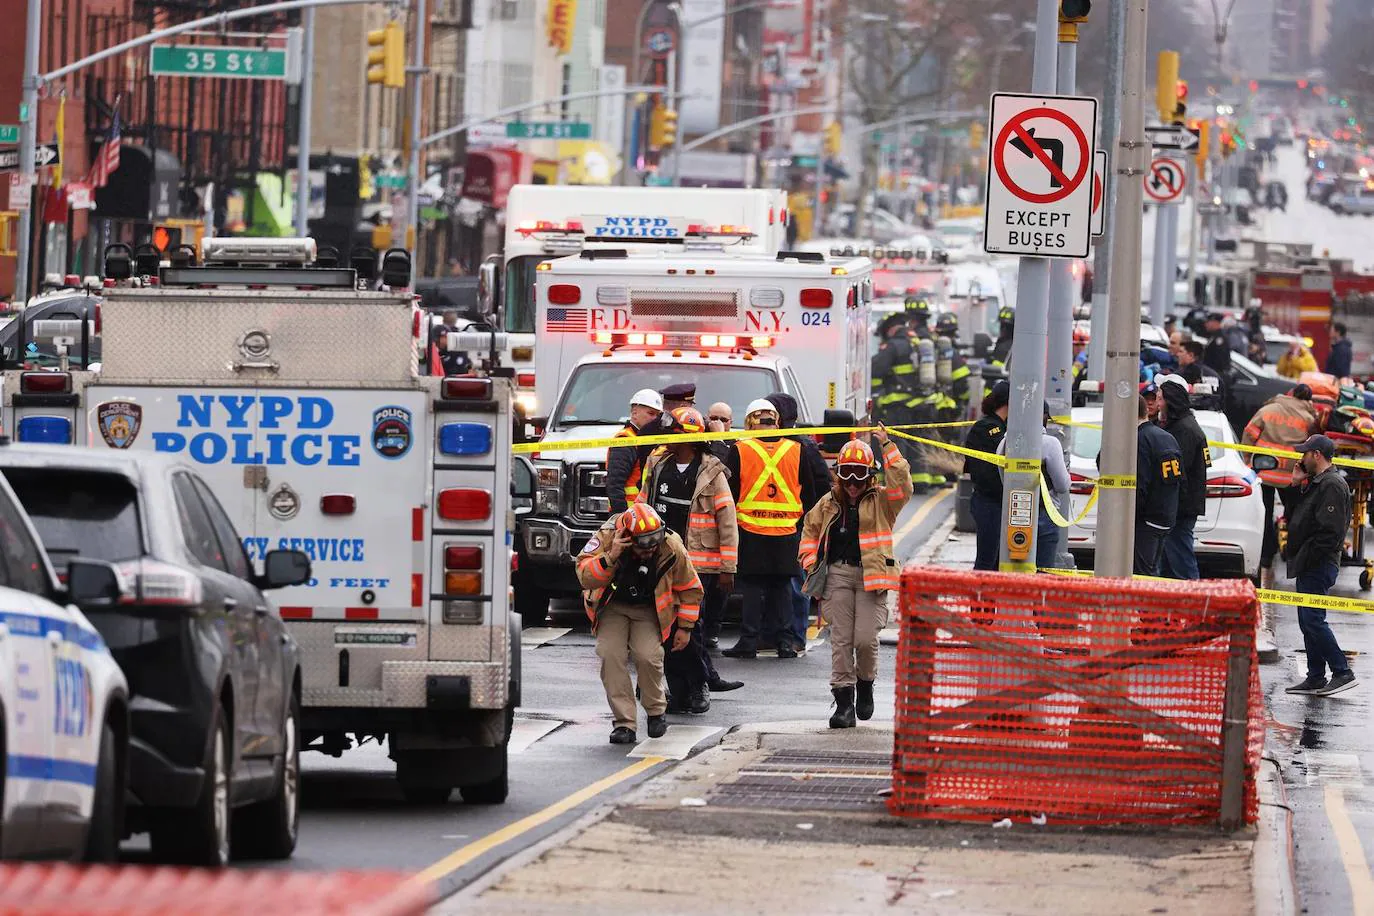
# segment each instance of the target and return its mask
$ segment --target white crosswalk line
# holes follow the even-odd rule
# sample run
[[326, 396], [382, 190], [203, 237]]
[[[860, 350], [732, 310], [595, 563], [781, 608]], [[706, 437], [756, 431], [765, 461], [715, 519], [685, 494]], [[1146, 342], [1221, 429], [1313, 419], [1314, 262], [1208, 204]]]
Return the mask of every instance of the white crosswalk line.
[[645, 740], [636, 745], [629, 753], [628, 757], [661, 757], [677, 760], [685, 759], [694, 747], [711, 738], [724, 732], [723, 728], [708, 726], [696, 726], [670, 725], [664, 737]]
[[529, 719], [517, 717], [514, 721], [508, 749], [508, 754], [519, 754], [526, 750], [533, 744], [565, 724], [562, 719]]
[[536, 648], [553, 642], [572, 631], [571, 628], [544, 628], [530, 628], [522, 631], [521, 638], [521, 644], [523, 648]]

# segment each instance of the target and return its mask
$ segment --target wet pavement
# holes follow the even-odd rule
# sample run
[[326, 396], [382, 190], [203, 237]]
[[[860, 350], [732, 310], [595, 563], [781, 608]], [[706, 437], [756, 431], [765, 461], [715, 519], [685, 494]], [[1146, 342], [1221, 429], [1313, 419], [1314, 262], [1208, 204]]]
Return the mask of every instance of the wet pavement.
[[[1374, 657], [1374, 613], [1329, 612], [1328, 616], [1342, 648], [1353, 655], [1349, 662], [1359, 681], [1354, 689], [1330, 698], [1287, 695], [1283, 689], [1305, 678], [1306, 661], [1294, 607], [1266, 606], [1281, 659], [1260, 669], [1269, 717], [1267, 751], [1279, 761], [1292, 811], [1298, 893], [1304, 912], [1314, 914], [1374, 914], [1374, 784], [1363, 763], [1374, 763], [1374, 669], [1367, 661]], [[1359, 568], [1345, 568], [1331, 594], [1370, 599], [1370, 593], [1358, 591]], [[1277, 579], [1275, 588], [1293, 589], [1293, 582]]]

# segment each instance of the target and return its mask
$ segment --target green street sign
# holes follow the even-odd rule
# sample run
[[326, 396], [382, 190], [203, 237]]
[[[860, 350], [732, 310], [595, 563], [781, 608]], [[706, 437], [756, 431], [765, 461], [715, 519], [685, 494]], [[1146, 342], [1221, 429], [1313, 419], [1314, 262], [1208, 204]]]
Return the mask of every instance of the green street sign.
[[406, 176], [398, 174], [384, 174], [374, 176], [373, 180], [375, 185], [380, 188], [403, 189], [406, 184]]
[[287, 75], [287, 54], [285, 49], [194, 45], [152, 45], [149, 71], [152, 75], [284, 80]]
[[0, 124], [0, 143], [11, 144], [18, 143], [20, 138], [20, 125]]
[[532, 140], [541, 139], [586, 140], [591, 138], [591, 124], [586, 122], [528, 122], [518, 121], [505, 124], [505, 134], [507, 138]]

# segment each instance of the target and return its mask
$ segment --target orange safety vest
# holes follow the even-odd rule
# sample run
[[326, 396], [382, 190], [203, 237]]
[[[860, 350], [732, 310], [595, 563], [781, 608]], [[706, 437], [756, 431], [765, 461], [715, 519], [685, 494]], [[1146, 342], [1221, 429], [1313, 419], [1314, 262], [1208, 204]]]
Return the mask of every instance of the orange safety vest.
[[[643, 473], [640, 462], [636, 461], [631, 469], [624, 488], [624, 493], [627, 505], [631, 505], [636, 501], [640, 491]], [[626, 426], [616, 433], [614, 438], [629, 437], [634, 437], [639, 434], [632, 427]], [[608, 449], [607, 464], [609, 464], [610, 451]]]
[[803, 512], [800, 496], [800, 444], [788, 439], [772, 440], [745, 439], [739, 441], [741, 499], [737, 505], [737, 519], [739, 527], [754, 534], [768, 536], [786, 536], [794, 534]]

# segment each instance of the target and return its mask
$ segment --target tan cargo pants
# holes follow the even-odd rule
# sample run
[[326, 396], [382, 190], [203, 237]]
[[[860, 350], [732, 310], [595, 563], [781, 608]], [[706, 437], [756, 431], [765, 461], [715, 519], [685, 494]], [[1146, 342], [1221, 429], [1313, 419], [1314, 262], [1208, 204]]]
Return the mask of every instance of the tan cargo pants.
[[821, 608], [822, 616], [829, 622], [832, 663], [830, 682], [832, 687], [853, 687], [858, 680], [875, 681], [878, 665], [879, 631], [887, 616], [885, 592], [864, 591], [862, 568], [838, 563], [829, 565]]
[[636, 729], [637, 715], [634, 684], [631, 679], [628, 660], [634, 659], [642, 704], [648, 716], [663, 715], [667, 707], [662, 640], [657, 614], [654, 608], [610, 602], [601, 610], [597, 620], [596, 651], [601, 661], [600, 675], [616, 727]]

